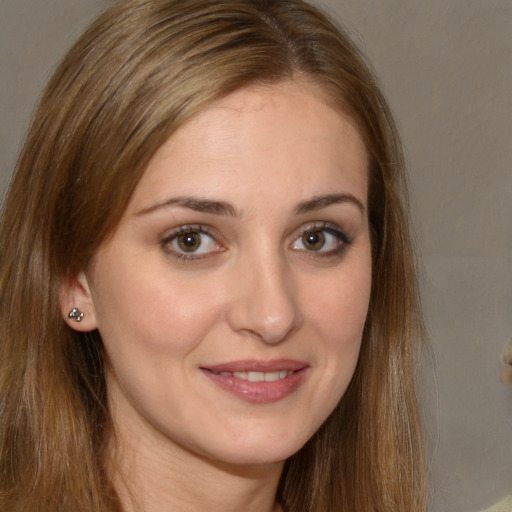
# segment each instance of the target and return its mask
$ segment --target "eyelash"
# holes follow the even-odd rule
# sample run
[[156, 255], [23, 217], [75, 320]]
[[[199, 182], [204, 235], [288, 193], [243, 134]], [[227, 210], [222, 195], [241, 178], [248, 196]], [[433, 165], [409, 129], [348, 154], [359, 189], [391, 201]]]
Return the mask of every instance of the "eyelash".
[[313, 223], [303, 227], [298, 238], [294, 240], [293, 244], [297, 243], [298, 240], [302, 240], [306, 235], [322, 232], [326, 233], [336, 239], [337, 245], [334, 249], [326, 250], [322, 250], [323, 246], [317, 250], [297, 249], [309, 257], [322, 258], [336, 257], [343, 253], [346, 249], [349, 246], [353, 243], [353, 239], [338, 225], [327, 222], [323, 222], [319, 223]]
[[[165, 252], [173, 256], [178, 260], [185, 263], [191, 262], [197, 262], [209, 257], [214, 253], [224, 252], [224, 248], [217, 241], [211, 230], [208, 226], [200, 225], [184, 225], [178, 227], [167, 234], [160, 240], [160, 245]], [[326, 222], [308, 224], [302, 228], [298, 237], [293, 240], [291, 247], [304, 240], [305, 236], [323, 232], [336, 239], [337, 245], [334, 249], [327, 250], [323, 250], [323, 245], [318, 250], [303, 248], [295, 248], [296, 251], [313, 258], [325, 258], [339, 256], [353, 241], [342, 228], [335, 224]], [[211, 239], [211, 243], [215, 245], [215, 249], [202, 252], [195, 250], [188, 252], [180, 252], [180, 248], [173, 248], [172, 245], [178, 242], [179, 237], [187, 234], [200, 236], [199, 245], [196, 249], [200, 248], [204, 243], [202, 235], [206, 235]]]
[[[172, 255], [181, 262], [189, 262], [198, 261], [206, 258], [212, 253], [223, 252], [223, 247], [216, 241], [211, 229], [207, 226], [201, 225], [183, 225], [173, 230], [169, 233], [160, 241], [160, 245], [166, 253]], [[193, 234], [206, 235], [212, 240], [216, 247], [214, 250], [203, 253], [193, 252], [180, 252], [178, 249], [170, 247], [181, 235]], [[201, 244], [205, 243], [201, 238], [200, 243]]]

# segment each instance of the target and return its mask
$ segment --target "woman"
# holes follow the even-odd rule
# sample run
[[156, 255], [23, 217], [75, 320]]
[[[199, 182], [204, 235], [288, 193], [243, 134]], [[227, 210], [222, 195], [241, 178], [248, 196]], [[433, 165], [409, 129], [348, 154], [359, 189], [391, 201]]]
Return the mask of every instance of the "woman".
[[1, 225], [1, 465], [0, 510], [167, 510], [400, 511], [425, 510], [423, 450], [415, 391], [415, 363], [422, 331], [407, 224], [403, 161], [391, 115], [371, 73], [347, 37], [317, 9], [299, 0], [123, 0], [102, 15], [72, 48], [52, 78], [38, 108], [6, 200]]

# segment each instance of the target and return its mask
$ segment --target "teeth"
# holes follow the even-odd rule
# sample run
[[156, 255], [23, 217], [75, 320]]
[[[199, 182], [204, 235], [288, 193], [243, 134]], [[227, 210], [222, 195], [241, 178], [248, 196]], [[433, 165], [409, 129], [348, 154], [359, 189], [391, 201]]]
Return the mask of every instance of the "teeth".
[[251, 382], [257, 382], [264, 381], [265, 379], [265, 374], [262, 372], [247, 372], [247, 380]]
[[[280, 380], [292, 375], [295, 372], [291, 371], [284, 371], [266, 372], [258, 372], [254, 371], [244, 372], [233, 372], [233, 377], [251, 382], [261, 382], [265, 381], [270, 382]], [[227, 372], [222, 372], [221, 375], [231, 375]]]

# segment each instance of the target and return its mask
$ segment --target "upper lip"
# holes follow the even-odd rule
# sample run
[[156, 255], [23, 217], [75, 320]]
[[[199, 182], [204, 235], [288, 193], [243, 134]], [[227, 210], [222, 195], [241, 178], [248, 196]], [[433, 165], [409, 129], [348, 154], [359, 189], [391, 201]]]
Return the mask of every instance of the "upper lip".
[[267, 361], [255, 360], [244, 360], [232, 361], [218, 364], [201, 366], [202, 369], [214, 372], [259, 372], [292, 371], [297, 371], [305, 368], [309, 366], [307, 363], [300, 361], [288, 359], [278, 359], [276, 360]]

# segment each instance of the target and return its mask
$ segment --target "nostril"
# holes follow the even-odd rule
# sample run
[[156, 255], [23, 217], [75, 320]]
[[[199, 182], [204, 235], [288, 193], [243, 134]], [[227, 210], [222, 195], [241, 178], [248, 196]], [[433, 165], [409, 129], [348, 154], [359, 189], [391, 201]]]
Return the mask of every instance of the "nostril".
[[239, 332], [248, 336], [256, 338], [262, 340], [263, 338], [263, 336], [256, 331], [251, 329], [239, 329]]
[[288, 338], [289, 334], [301, 325], [302, 319], [301, 310], [297, 294], [294, 289], [293, 282], [289, 282], [288, 276], [284, 274], [284, 270], [274, 262], [268, 262], [268, 257], [264, 266], [262, 260], [256, 263], [246, 278], [240, 280], [236, 293], [231, 296], [228, 303], [227, 318], [232, 329], [248, 338], [252, 338], [270, 344], [276, 344]]

